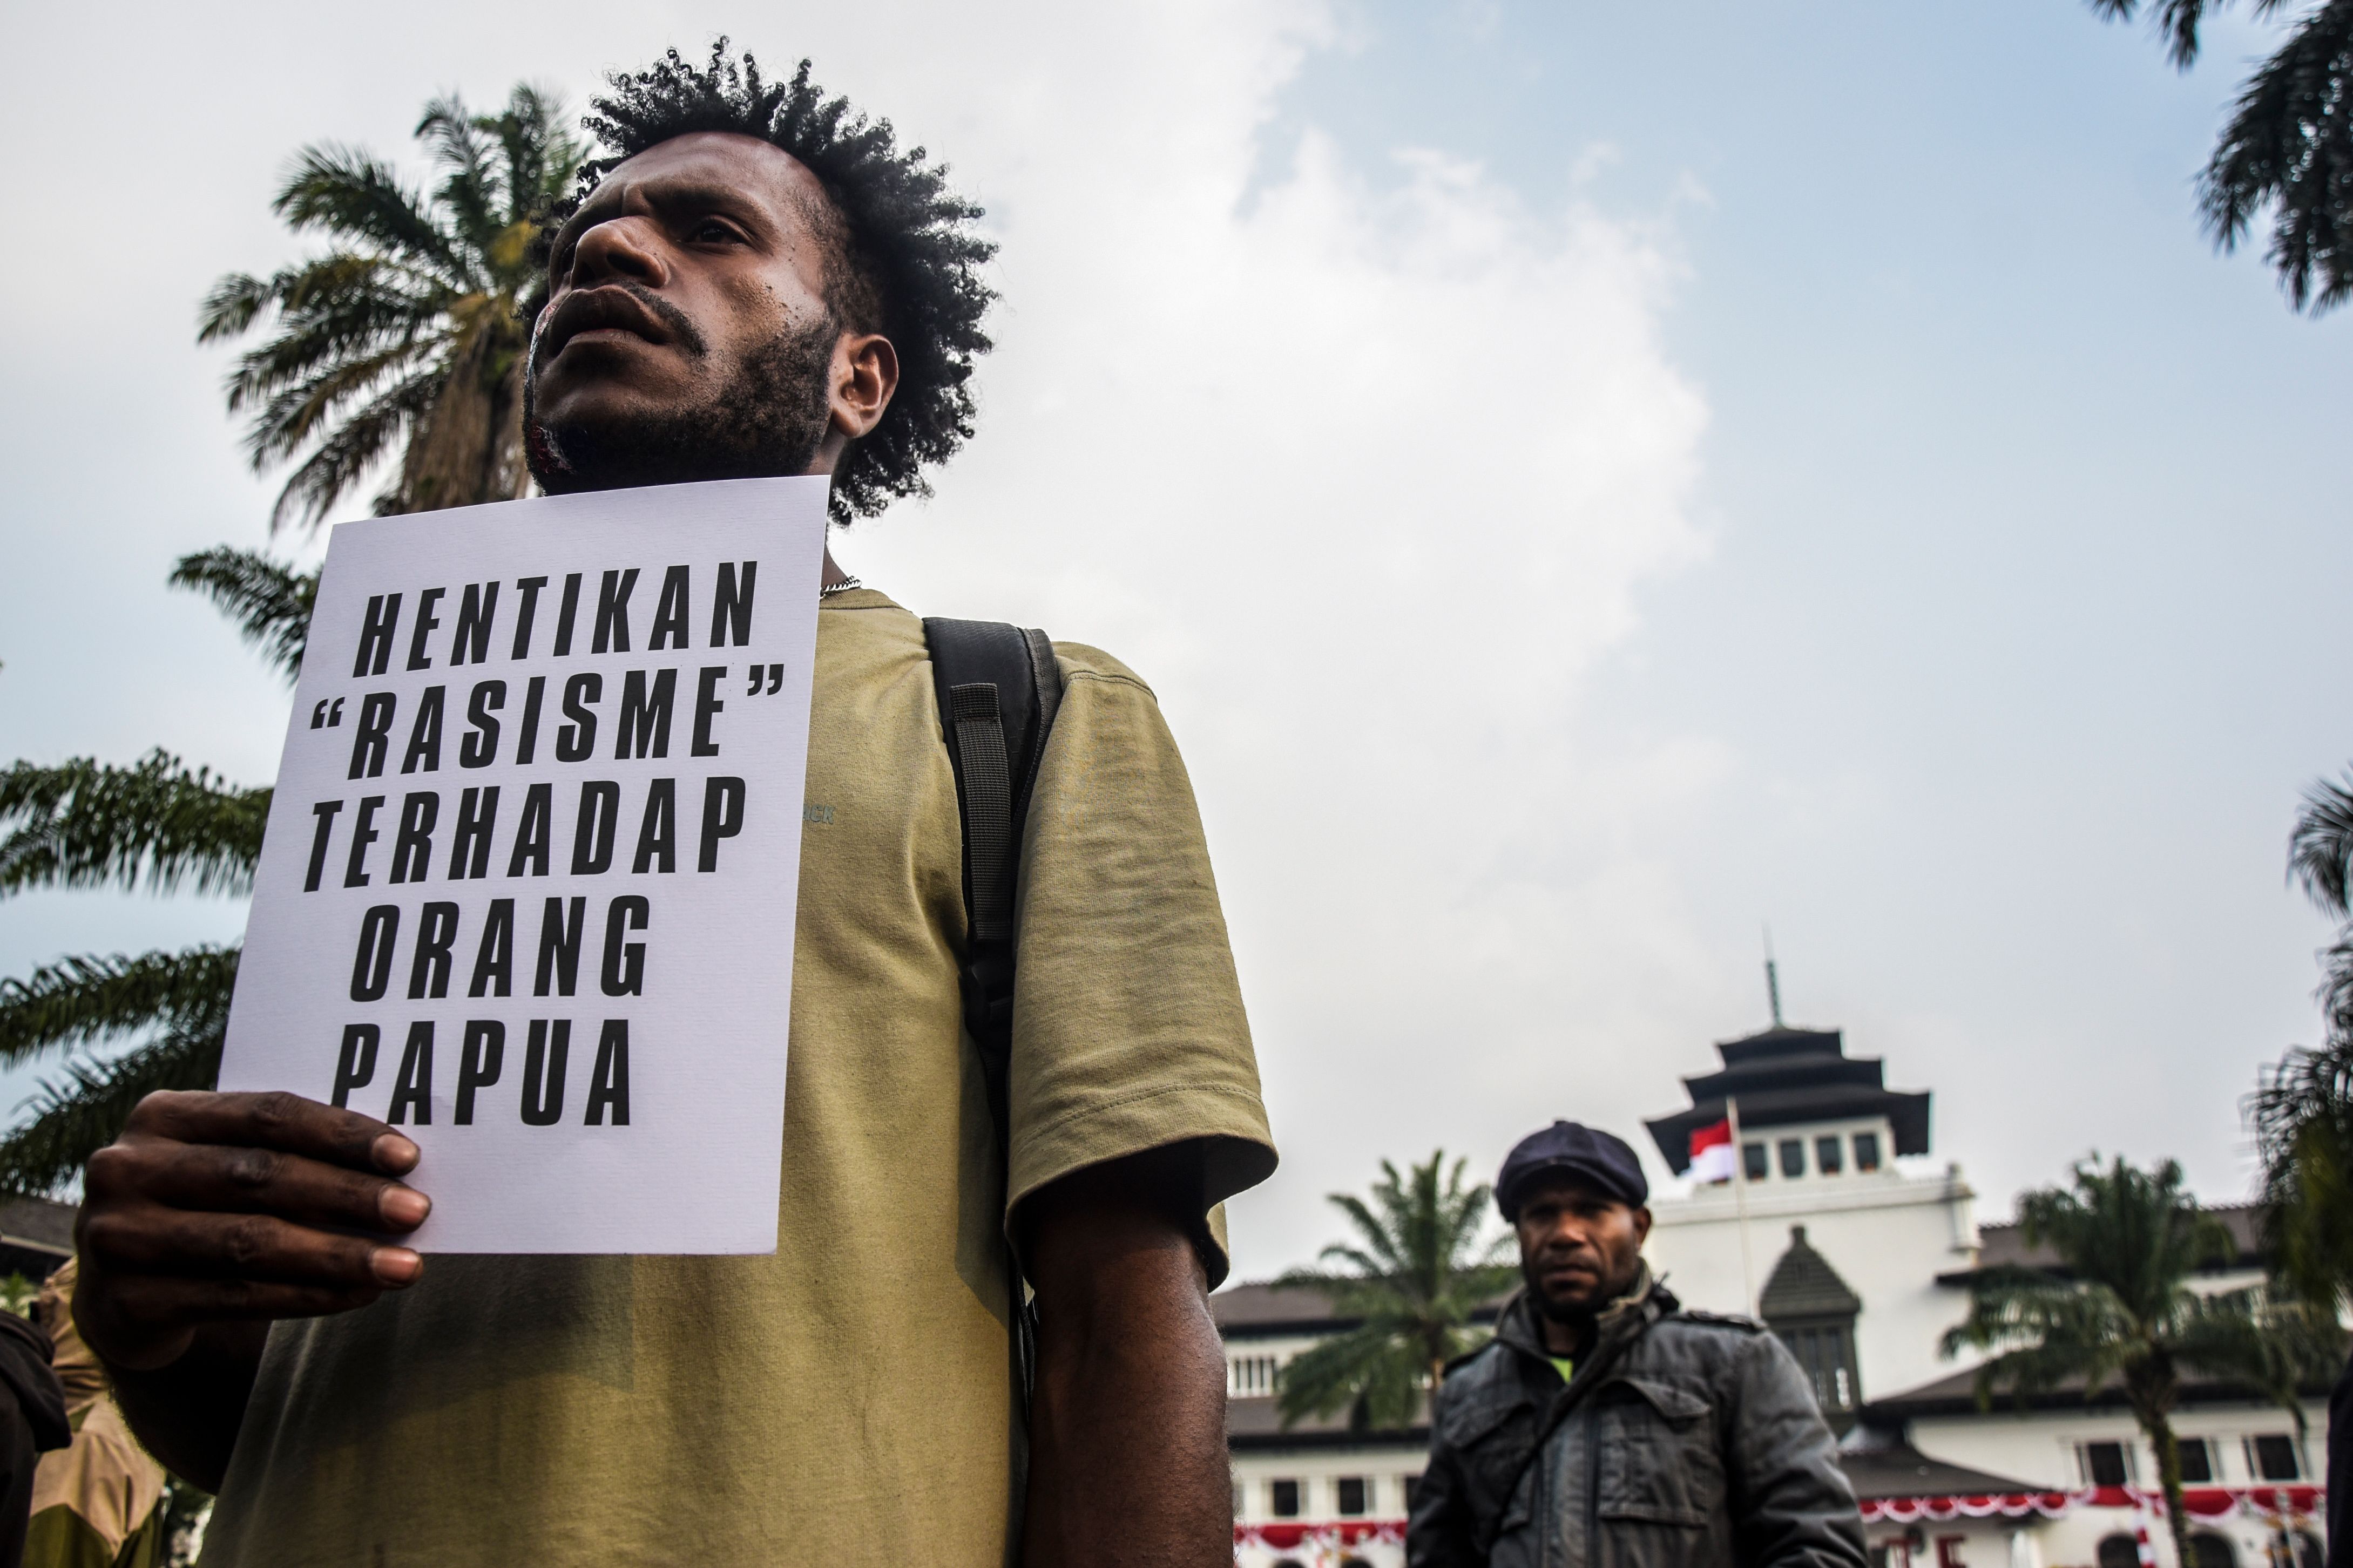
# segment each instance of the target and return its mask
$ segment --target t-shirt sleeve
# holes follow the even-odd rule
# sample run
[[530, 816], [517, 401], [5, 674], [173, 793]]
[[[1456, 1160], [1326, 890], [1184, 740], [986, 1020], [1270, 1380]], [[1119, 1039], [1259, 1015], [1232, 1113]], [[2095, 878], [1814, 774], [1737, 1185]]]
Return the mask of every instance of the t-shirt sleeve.
[[1199, 1148], [1201, 1235], [1212, 1276], [1223, 1275], [1223, 1228], [1209, 1212], [1225, 1198], [1267, 1177], [1275, 1164], [1252, 1047], [1196, 802], [1184, 765], [1151, 690], [1121, 665], [1091, 648], [1058, 645], [1066, 687], [1034, 791], [1025, 841], [1011, 1063], [1008, 1208], [1060, 1177], [1091, 1165], [1182, 1142]]

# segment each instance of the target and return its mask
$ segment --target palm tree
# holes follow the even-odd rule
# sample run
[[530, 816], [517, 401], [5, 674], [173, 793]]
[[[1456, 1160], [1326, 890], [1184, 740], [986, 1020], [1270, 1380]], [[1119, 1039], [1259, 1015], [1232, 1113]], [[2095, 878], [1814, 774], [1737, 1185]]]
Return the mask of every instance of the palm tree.
[[[2285, 43], [2248, 79], [2199, 184], [2204, 225], [2223, 249], [2234, 249], [2264, 208], [2273, 212], [2269, 258], [2296, 310], [2319, 314], [2353, 296], [2353, 124], [2344, 110], [2348, 90], [2353, 90], [2353, 0], [2323, 0], [2306, 13]], [[2199, 55], [2200, 28], [2210, 10], [2219, 10], [2227, 0], [2154, 0], [2147, 10], [2176, 68], [2188, 69]], [[2094, 11], [2111, 19], [2130, 20], [2141, 10], [2141, 0], [2088, 0]], [[2250, 12], [2263, 17], [2284, 10], [2286, 0], [2251, 0]]]
[[1968, 1316], [1944, 1337], [1945, 1355], [1970, 1348], [1996, 1352], [1977, 1372], [1978, 1402], [1989, 1408], [1997, 1389], [2010, 1387], [2021, 1400], [2080, 1378], [2087, 1400], [2116, 1378], [2153, 1453], [2179, 1562], [2192, 1563], [2182, 1501], [2179, 1450], [2170, 1421], [2184, 1371], [2226, 1377], [2248, 1385], [2291, 1412], [2303, 1430], [2299, 1384], [2327, 1373], [2343, 1345], [2332, 1316], [2251, 1289], [2200, 1293], [2189, 1282], [2201, 1267], [2230, 1260], [2235, 1250], [2226, 1227], [2183, 1190], [2179, 1166], [2170, 1160], [2144, 1172], [2119, 1157], [2105, 1172], [2093, 1161], [2074, 1166], [2072, 1184], [2024, 1194], [2019, 1208], [2027, 1243], [2056, 1253], [2055, 1268], [1989, 1268], [1972, 1279]]
[[1335, 1316], [1357, 1321], [1358, 1327], [1320, 1343], [1287, 1363], [1277, 1376], [1278, 1411], [1285, 1426], [1310, 1415], [1329, 1416], [1346, 1407], [1355, 1428], [1409, 1426], [1451, 1358], [1472, 1347], [1475, 1337], [1467, 1326], [1474, 1311], [1506, 1288], [1517, 1270], [1502, 1258], [1513, 1245], [1510, 1237], [1482, 1237], [1492, 1191], [1485, 1183], [1464, 1184], [1465, 1161], [1459, 1159], [1441, 1175], [1445, 1156], [1440, 1150], [1404, 1176], [1386, 1159], [1368, 1202], [1351, 1194], [1333, 1194], [1328, 1199], [1345, 1215], [1358, 1239], [1324, 1248], [1324, 1268], [1294, 1269], [1277, 1279], [1277, 1289], [1316, 1289], [1330, 1300]]
[[[130, 1041], [132, 1048], [117, 1056], [69, 1058], [64, 1077], [45, 1085], [26, 1120], [0, 1138], [0, 1191], [45, 1194], [69, 1184], [93, 1151], [113, 1138], [136, 1100], [154, 1089], [210, 1087], [215, 1080], [238, 955], [237, 947], [206, 944], [177, 952], [69, 957], [0, 984], [0, 1064]], [[0, 774], [0, 898], [37, 888], [112, 888], [240, 895], [249, 890], [270, 799], [269, 787], [240, 788], [159, 750], [129, 768], [77, 758], [51, 767], [19, 762]], [[299, 667], [317, 578], [253, 554], [218, 548], [182, 559], [170, 581], [211, 596], [290, 679]]]
[[585, 143], [560, 126], [561, 100], [528, 85], [517, 85], [501, 114], [474, 116], [455, 95], [430, 102], [415, 133], [429, 149], [441, 178], [429, 195], [406, 187], [390, 166], [365, 152], [329, 145], [304, 148], [272, 208], [296, 232], [325, 235], [332, 247], [264, 279], [236, 273], [220, 279], [200, 310], [200, 342], [241, 336], [269, 316], [271, 335], [240, 357], [227, 386], [229, 410], [252, 412], [246, 446], [256, 471], [300, 458], [272, 511], [272, 530], [296, 519], [314, 528], [381, 458], [398, 451], [398, 471], [374, 504], [381, 515], [512, 499], [523, 494], [522, 396], [531, 307], [541, 283], [535, 247], [548, 209], [568, 192], [586, 153]]
[[2291, 837], [2288, 871], [2320, 910], [2341, 922], [2337, 938], [2322, 955], [2323, 978], [2317, 993], [2323, 1017], [2323, 1043], [2316, 1048], [2296, 1048], [2264, 1071], [2247, 1108], [2262, 1162], [2267, 1247], [2275, 1280], [2286, 1289], [2313, 1302], [2353, 1303], [2353, 778], [2346, 785], [2320, 780], [2307, 790]]

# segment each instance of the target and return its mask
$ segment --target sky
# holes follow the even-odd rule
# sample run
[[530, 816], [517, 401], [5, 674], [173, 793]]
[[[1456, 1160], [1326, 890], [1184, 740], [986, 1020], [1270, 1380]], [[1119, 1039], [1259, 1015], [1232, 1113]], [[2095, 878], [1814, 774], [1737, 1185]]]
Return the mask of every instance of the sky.
[[[297, 255], [267, 204], [296, 147], [332, 140], [412, 160], [416, 114], [441, 90], [489, 107], [523, 78], [582, 99], [601, 73], [729, 31], [780, 68], [795, 58], [950, 162], [1002, 247], [978, 433], [924, 503], [907, 503], [836, 540], [846, 566], [919, 612], [1015, 620], [1112, 650], [1158, 690], [1199, 793], [1284, 1164], [1231, 1208], [1238, 1273], [1265, 1277], [1339, 1235], [1325, 1196], [1440, 1147], [1488, 1173], [1517, 1136], [1559, 1115], [1639, 1133], [1766, 1012], [1761, 958], [1768, 924], [1791, 1022], [1839, 1028], [1899, 1087], [1936, 1091], [1935, 1163], [1961, 1162], [1989, 1220], [2090, 1152], [2178, 1158], [2210, 1201], [2243, 1199], [2253, 1170], [2238, 1105], [2264, 1063], [2315, 1036], [2313, 951], [2329, 933], [2282, 874], [2297, 792], [2353, 755], [2343, 587], [2353, 569], [2341, 467], [2353, 317], [2295, 317], [2255, 255], [2219, 256], [2196, 226], [2191, 179], [2265, 30], [2227, 19], [2191, 73], [2074, 0], [1608, 7], [1570, 0], [1207, 0], [1186, 5], [874, 4], [828, 12], [586, 2], [565, 10], [424, 2], [388, 16], [270, 4], [12, 8], [0, 35], [35, 69], [0, 105], [14, 159], [12, 238], [36, 277], [3, 301], [0, 752], [129, 761], [158, 744], [244, 783], [273, 773], [286, 694], [206, 605], [162, 586], [174, 557], [216, 542], [263, 545], [272, 482], [248, 471], [193, 315], [212, 279]], [[235, 938], [237, 903], [83, 892], [0, 903], [0, 974], [79, 952]], [[2, 1113], [53, 1063], [0, 1075]]]

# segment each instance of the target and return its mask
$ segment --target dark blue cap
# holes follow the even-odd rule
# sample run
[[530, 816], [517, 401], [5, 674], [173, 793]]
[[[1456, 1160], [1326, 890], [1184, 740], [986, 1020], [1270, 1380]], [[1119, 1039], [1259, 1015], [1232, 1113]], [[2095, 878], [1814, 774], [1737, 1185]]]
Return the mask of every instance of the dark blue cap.
[[1495, 1199], [1506, 1221], [1515, 1220], [1521, 1196], [1532, 1179], [1551, 1173], [1576, 1179], [1615, 1199], [1639, 1208], [1647, 1202], [1648, 1187], [1638, 1156], [1627, 1143], [1612, 1134], [1561, 1120], [1523, 1140], [1507, 1156], [1495, 1184]]

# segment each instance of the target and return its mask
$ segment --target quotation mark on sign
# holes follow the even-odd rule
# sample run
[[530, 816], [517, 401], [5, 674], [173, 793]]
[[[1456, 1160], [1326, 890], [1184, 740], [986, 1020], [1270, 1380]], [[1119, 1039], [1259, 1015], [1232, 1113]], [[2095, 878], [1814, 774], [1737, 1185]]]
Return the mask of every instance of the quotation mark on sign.
[[343, 703], [343, 698], [336, 698], [331, 703], [326, 700], [321, 700], [314, 709], [309, 727], [313, 729], [339, 727]]
[[[764, 667], [756, 665], [750, 666], [750, 683], [745, 695], [775, 694], [781, 689], [784, 671], [783, 663], [774, 663]], [[763, 688], [764, 679], [765, 683], [765, 693]]]

